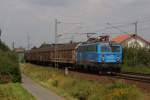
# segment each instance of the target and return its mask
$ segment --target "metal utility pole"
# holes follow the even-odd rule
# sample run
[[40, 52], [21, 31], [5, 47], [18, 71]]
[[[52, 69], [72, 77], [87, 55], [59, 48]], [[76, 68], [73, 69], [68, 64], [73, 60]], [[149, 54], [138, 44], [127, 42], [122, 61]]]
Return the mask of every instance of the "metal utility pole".
[[0, 30], [0, 43], [1, 41], [1, 34], [2, 32], [0, 28]]
[[135, 26], [135, 35], [137, 35], [138, 31], [138, 22], [136, 21], [137, 22], [133, 23]]
[[57, 68], [58, 67], [57, 58], [57, 46], [56, 48], [57, 43], [57, 39], [58, 31], [57, 33], [58, 29], [58, 24], [61, 23], [57, 21], [59, 20], [55, 19], [55, 34], [54, 47], [54, 54], [55, 60], [54, 58], [55, 64], [53, 65]]
[[56, 45], [57, 42], [57, 26], [58, 22], [56, 18], [55, 20], [55, 40], [54, 41]]
[[[137, 49], [138, 45], [137, 37], [138, 31], [138, 22], [136, 21], [137, 22], [133, 23], [135, 27], [135, 36], [134, 34], [135, 38], [135, 46]], [[135, 54], [134, 58], [135, 66], [137, 63], [137, 59], [138, 55], [136, 51], [135, 50]]]
[[12, 45], [12, 50], [16, 49], [15, 48], [15, 42], [13, 40]]
[[28, 33], [27, 35], [27, 48], [29, 51], [30, 47], [30, 37]]

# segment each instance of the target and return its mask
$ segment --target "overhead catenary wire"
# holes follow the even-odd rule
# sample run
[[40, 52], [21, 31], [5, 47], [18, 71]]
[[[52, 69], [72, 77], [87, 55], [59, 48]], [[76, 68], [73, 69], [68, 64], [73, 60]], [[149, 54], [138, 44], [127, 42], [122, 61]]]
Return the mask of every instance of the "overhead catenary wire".
[[57, 49], [56, 45], [58, 41], [58, 38], [62, 36], [64, 34], [58, 34], [58, 24], [84, 24], [82, 23], [78, 23], [68, 22], [58, 21], [58, 19], [55, 19], [54, 23], [55, 21], [55, 33], [54, 31], [55, 35], [55, 40], [54, 41], [55, 45], [54, 49], [55, 53], [54, 51], [55, 58], [55, 64], [54, 64], [57, 69], [58, 67], [58, 63], [56, 61], [57, 59], [58, 61], [57, 56]]
[[[122, 22], [124, 21], [116, 23], [112, 23], [110, 24], [114, 26], [112, 27], [106, 27], [102, 29], [98, 30], [99, 31], [107, 30], [112, 29], [116, 27], [117, 27], [116, 30], [119, 26], [119, 28], [122, 27], [128, 27], [132, 25], [134, 25], [132, 24], [136, 22], [136, 20], [137, 20], [139, 24], [142, 23], [140, 24], [145, 23], [149, 23], [150, 22], [150, 18], [148, 16], [147, 18], [145, 17], [142, 18], [134, 20], [133, 20], [128, 21], [130, 20], [126, 21]], [[121, 30], [119, 29], [119, 31], [123, 31]]]
[[[92, 28], [92, 26], [93, 25], [89, 24], [91, 27], [86, 27], [89, 25], [86, 25], [81, 22], [68, 22], [60, 21], [59, 24], [61, 23], [65, 25], [76, 24], [78, 25], [72, 28], [68, 28], [69, 30], [63, 32], [59, 32], [64, 34], [62, 35], [73, 34], [79, 35], [76, 33], [80, 33], [81, 36], [81, 32], [83, 34], [87, 32], [91, 33], [93, 32], [99, 34], [105, 33], [112, 34], [122, 34], [127, 33], [125, 34], [130, 33], [136, 33], [138, 32], [134, 31], [138, 29], [135, 29], [135, 24], [136, 20], [131, 19], [129, 22], [129, 20], [127, 21], [121, 22], [123, 23], [119, 22], [115, 23], [110, 22], [105, 25], [109, 25], [108, 24], [110, 25], [103, 28], [99, 29], [96, 31], [95, 32]], [[150, 18], [146, 17], [148, 18], [144, 17], [140, 17], [142, 18], [134, 18], [139, 20], [137, 20], [139, 24], [149, 23], [150, 22]], [[94, 31], [91, 31], [91, 32], [89, 31], [90, 29]], [[138, 28], [139, 32], [140, 30]], [[61, 37], [61, 36], [59, 33], [60, 37]], [[139, 27], [140, 29], [140, 24]], [[86, 32], [84, 31], [87, 30]], [[103, 26], [105, 26], [104, 24]], [[133, 28], [134, 30], [132, 30]], [[117, 32], [118, 31], [120, 32]]]

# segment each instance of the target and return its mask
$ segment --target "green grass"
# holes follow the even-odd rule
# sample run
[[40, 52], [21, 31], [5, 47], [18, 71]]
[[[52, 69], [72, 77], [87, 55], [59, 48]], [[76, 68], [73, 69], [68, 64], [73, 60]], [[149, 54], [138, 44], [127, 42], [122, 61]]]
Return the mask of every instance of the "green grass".
[[0, 100], [35, 100], [35, 98], [30, 94], [18, 83], [10, 83], [8, 84], [0, 84]]
[[57, 93], [58, 95], [62, 96], [68, 100], [149, 100], [150, 98], [150, 96], [147, 96], [147, 94], [144, 94], [138, 89], [133, 85], [128, 85], [124, 83], [121, 81], [117, 81], [113, 83], [105, 84], [101, 84], [97, 82], [89, 81], [70, 76], [65, 76], [64, 73], [63, 73], [58, 70], [51, 68], [28, 64], [23, 64], [25, 65], [21, 65], [21, 69], [23, 73], [30, 77], [35, 81], [44, 87], [49, 89]]
[[125, 72], [130, 72], [139, 73], [150, 74], [150, 66], [125, 66], [125, 64], [122, 68], [122, 71]]

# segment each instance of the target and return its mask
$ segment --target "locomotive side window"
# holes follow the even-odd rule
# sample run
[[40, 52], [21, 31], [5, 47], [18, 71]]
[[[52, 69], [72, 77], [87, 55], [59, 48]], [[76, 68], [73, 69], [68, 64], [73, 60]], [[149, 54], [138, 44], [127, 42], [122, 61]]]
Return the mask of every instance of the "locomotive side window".
[[113, 52], [120, 52], [120, 46], [111, 46], [112, 53]]

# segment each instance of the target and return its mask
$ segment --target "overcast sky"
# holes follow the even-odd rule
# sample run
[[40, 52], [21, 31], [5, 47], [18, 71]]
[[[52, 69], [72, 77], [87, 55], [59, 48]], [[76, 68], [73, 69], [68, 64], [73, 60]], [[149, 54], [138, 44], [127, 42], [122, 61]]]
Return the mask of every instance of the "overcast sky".
[[[57, 18], [60, 22], [65, 22], [58, 25], [58, 33], [81, 33], [90, 32], [109, 33], [112, 37], [116, 33], [130, 32], [134, 32], [134, 22], [138, 20], [138, 34], [143, 37], [150, 42], [150, 0], [0, 0], [0, 27], [2, 30], [2, 40], [10, 46], [14, 40], [15, 42], [15, 47], [24, 46], [22, 47], [27, 47], [27, 33], [31, 39], [31, 46], [37, 46], [44, 42], [52, 43], [54, 40], [54, 19]], [[79, 34], [81, 35], [66, 35], [59, 38], [59, 42], [63, 42], [71, 39], [75, 40], [79, 39], [84, 40], [86, 36]], [[105, 23], [110, 23], [114, 26], [119, 28], [117, 29], [110, 28], [111, 26]], [[67, 23], [81, 23], [79, 24], [65, 24]]]

